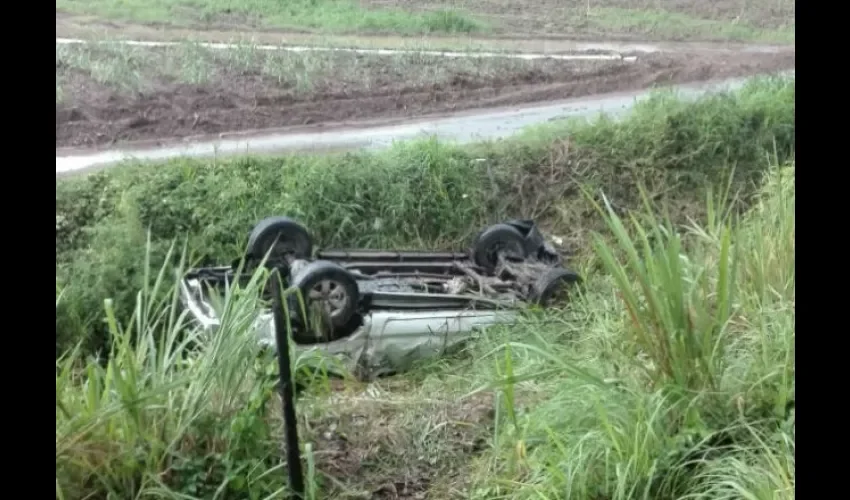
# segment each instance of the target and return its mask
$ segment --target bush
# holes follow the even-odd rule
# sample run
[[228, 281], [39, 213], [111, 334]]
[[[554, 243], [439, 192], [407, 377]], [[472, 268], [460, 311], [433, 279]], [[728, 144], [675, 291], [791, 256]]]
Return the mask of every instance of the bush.
[[782, 161], [794, 152], [794, 81], [767, 79], [754, 82], [736, 93], [711, 96], [694, 103], [683, 103], [664, 93], [639, 105], [632, 115], [621, 122], [606, 120], [580, 125], [553, 124], [516, 139], [461, 148], [430, 141], [399, 145], [386, 152], [323, 156], [293, 155], [277, 158], [240, 158], [232, 160], [177, 160], [156, 166], [136, 165], [57, 183], [57, 290], [64, 290], [65, 299], [57, 309], [57, 355], [82, 339], [88, 352], [107, 348], [109, 334], [103, 320], [103, 300], [112, 298], [118, 318], [128, 318], [135, 304], [135, 291], [146, 286], [139, 268], [144, 258], [146, 231], [150, 230], [150, 248], [157, 266], [175, 237], [187, 243], [192, 263], [227, 263], [241, 254], [250, 229], [259, 219], [271, 215], [289, 214], [306, 224], [323, 246], [461, 247], [481, 226], [506, 217], [534, 217], [578, 248], [583, 248], [585, 230], [600, 225], [592, 206], [580, 193], [579, 185], [604, 190], [618, 210], [638, 205], [637, 184], [646, 184], [651, 199], [664, 196], [681, 205], [693, 205], [694, 187], [718, 180], [729, 165], [736, 166], [735, 186], [746, 189], [759, 177], [770, 154]]

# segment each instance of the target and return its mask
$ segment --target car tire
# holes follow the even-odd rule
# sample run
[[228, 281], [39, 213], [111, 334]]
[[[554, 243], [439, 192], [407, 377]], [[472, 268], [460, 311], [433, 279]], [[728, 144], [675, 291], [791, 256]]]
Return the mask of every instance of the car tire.
[[476, 239], [472, 250], [474, 262], [479, 266], [492, 271], [498, 264], [499, 253], [503, 253], [513, 258], [523, 260], [528, 257], [525, 245], [525, 236], [515, 227], [508, 224], [496, 224], [483, 230]]
[[565, 287], [570, 287], [580, 284], [582, 280], [579, 274], [567, 268], [560, 267], [553, 268], [544, 273], [533, 285], [532, 298], [534, 303], [545, 306], [549, 305], [564, 291]]
[[262, 220], [255, 226], [250, 234], [246, 252], [249, 259], [259, 263], [269, 253], [268, 263], [284, 262], [287, 255], [299, 259], [310, 258], [313, 248], [312, 239], [306, 228], [292, 219], [285, 217], [271, 217]]
[[[357, 312], [360, 299], [359, 288], [355, 279], [347, 270], [335, 263], [328, 261], [315, 261], [308, 264], [292, 277], [290, 285], [300, 290], [308, 317], [304, 317], [297, 296], [289, 296], [289, 307], [299, 318], [297, 343], [314, 343], [318, 340], [328, 341], [340, 338], [349, 330], [353, 319]], [[315, 323], [315, 313], [321, 314], [324, 320], [321, 325]]]

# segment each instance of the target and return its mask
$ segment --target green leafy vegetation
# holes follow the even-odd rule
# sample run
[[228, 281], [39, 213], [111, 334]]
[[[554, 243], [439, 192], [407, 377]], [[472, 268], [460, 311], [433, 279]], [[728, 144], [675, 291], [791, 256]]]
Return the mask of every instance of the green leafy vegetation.
[[616, 206], [633, 207], [640, 205], [636, 185], [643, 181], [652, 197], [668, 196], [681, 212], [693, 204], [693, 191], [714, 180], [721, 180], [734, 165], [736, 187], [745, 187], [760, 175], [768, 154], [787, 159], [794, 147], [794, 84], [780, 79], [756, 82], [737, 94], [721, 94], [689, 105], [664, 92], [638, 106], [630, 118], [618, 123], [608, 120], [566, 128], [559, 124], [536, 130], [519, 139], [463, 148], [428, 142], [400, 145], [387, 152], [226, 160], [177, 161], [157, 166], [130, 166], [56, 184], [57, 287], [68, 287], [67, 297], [57, 312], [57, 353], [84, 338], [90, 350], [105, 347], [107, 332], [101, 320], [103, 299], [112, 298], [119, 316], [126, 317], [134, 307], [136, 290], [144, 286], [141, 269], [148, 229], [151, 236], [151, 256], [157, 268], [174, 238], [187, 238], [192, 263], [228, 263], [240, 256], [252, 225], [270, 214], [287, 214], [304, 222], [324, 246], [463, 247], [480, 227], [496, 220], [521, 215], [538, 219], [577, 249], [587, 248], [586, 232], [599, 222], [593, 208], [580, 194], [579, 188], [604, 189]]
[[612, 238], [595, 237], [595, 257], [603, 270], [564, 323], [550, 328], [505, 332], [501, 348], [510, 363], [494, 355], [491, 387], [500, 387], [507, 415], [520, 413], [510, 403], [533, 394], [536, 404], [525, 404], [522, 416], [502, 421], [493, 450], [479, 462], [476, 498], [794, 498], [794, 389], [795, 215], [794, 166], [771, 169], [754, 207], [741, 217], [711, 202], [703, 220], [676, 227], [658, 206], [625, 218], [606, 205], [601, 210]]
[[[641, 105], [626, 120], [550, 126], [509, 141], [460, 148], [431, 141], [397, 146], [386, 152], [221, 161], [179, 161], [157, 166], [131, 166], [57, 184], [57, 497], [276, 498], [286, 488], [280, 457], [280, 428], [270, 360], [257, 354], [249, 326], [258, 279], [225, 298], [221, 331], [212, 337], [188, 325], [171, 284], [174, 268], [197, 262], [228, 262], [239, 255], [252, 224], [270, 214], [289, 214], [303, 221], [323, 244], [354, 246], [460, 247], [484, 224], [515, 215], [532, 216], [579, 253], [576, 262], [588, 284], [564, 310], [529, 312], [519, 324], [491, 329], [454, 357], [422, 364], [403, 376], [371, 383], [314, 381], [299, 403], [312, 498], [332, 498], [426, 491], [435, 498], [658, 498], [794, 498], [795, 293], [794, 81], [773, 79], [754, 82], [738, 92], [686, 103], [664, 93]], [[100, 348], [106, 360], [88, 356]]]

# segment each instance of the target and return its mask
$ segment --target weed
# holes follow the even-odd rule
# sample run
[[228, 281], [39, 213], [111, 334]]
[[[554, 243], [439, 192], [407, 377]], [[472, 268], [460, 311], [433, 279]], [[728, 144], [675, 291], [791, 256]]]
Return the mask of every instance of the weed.
[[650, 219], [646, 232], [637, 218], [632, 218], [635, 239], [606, 199], [605, 216], [621, 252], [625, 254], [624, 263], [619, 262], [603, 239], [597, 235], [594, 245], [606, 272], [614, 277], [628, 315], [625, 331], [632, 341], [648, 359], [640, 361], [654, 385], [673, 384], [687, 391], [716, 390], [718, 382], [722, 376], [726, 329], [734, 312], [738, 255], [731, 245], [732, 237], [731, 229], [727, 224], [720, 232], [715, 274], [708, 274], [706, 269], [691, 267], [692, 260], [683, 255], [682, 241], [671, 220], [658, 221]]
[[576, 16], [575, 23], [585, 25], [586, 29], [611, 32], [630, 33], [646, 33], [660, 38], [675, 39], [725, 40], [744, 42], [795, 42], [793, 15], [790, 25], [767, 28], [746, 20], [708, 19], [662, 9], [630, 9], [618, 7], [589, 8], [582, 16]]

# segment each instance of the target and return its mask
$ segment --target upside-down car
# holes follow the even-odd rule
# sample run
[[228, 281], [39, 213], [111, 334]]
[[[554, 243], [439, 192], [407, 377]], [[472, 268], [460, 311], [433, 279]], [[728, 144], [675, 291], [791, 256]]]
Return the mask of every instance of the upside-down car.
[[[314, 250], [311, 236], [304, 226], [287, 217], [270, 217], [259, 222], [251, 233], [241, 268], [248, 269], [261, 264], [278, 271], [286, 286], [300, 291], [301, 300], [294, 294], [288, 295], [285, 302], [296, 349], [315, 349], [341, 360], [351, 369], [370, 376], [402, 370], [413, 360], [441, 354], [448, 348], [468, 339], [474, 331], [489, 325], [513, 322], [522, 308], [532, 304], [549, 305], [581, 279], [577, 274], [564, 266], [560, 255], [544, 238], [532, 220], [513, 220], [489, 226], [477, 235], [467, 252], [363, 250]], [[207, 328], [216, 328], [220, 322], [210, 296], [239, 281], [242, 275], [235, 265], [192, 269], [181, 282], [181, 298], [195, 319]], [[270, 305], [258, 310], [254, 325], [260, 344], [275, 348], [274, 322]]]

